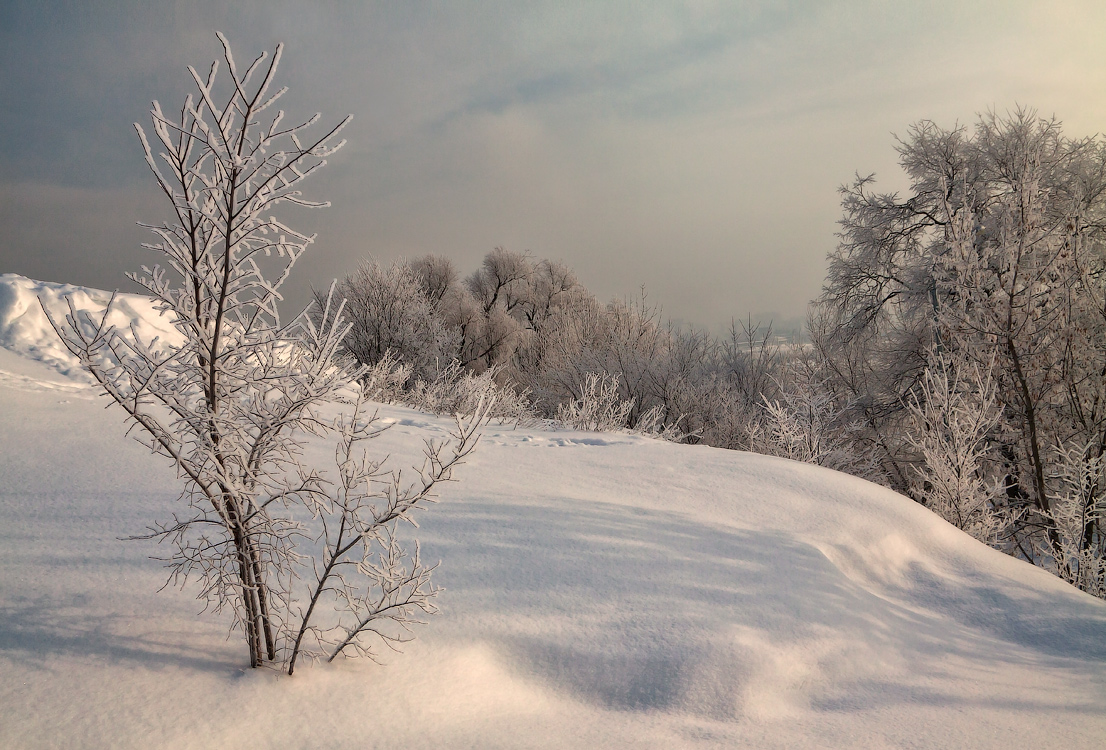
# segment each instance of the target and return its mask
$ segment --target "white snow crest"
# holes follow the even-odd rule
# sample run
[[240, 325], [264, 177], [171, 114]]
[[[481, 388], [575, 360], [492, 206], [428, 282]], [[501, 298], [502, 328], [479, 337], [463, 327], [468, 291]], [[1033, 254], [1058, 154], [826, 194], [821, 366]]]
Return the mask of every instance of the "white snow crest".
[[[76, 360], [63, 345], [44, 312], [44, 306], [56, 321], [62, 321], [70, 312], [68, 299], [79, 316], [87, 316], [98, 323], [111, 297], [109, 292], [67, 284], [38, 281], [12, 273], [0, 275], [0, 345], [25, 357], [49, 365], [68, 377], [83, 381], [89, 380]], [[127, 336], [132, 329], [147, 343], [156, 337], [169, 344], [179, 344], [182, 339], [167, 316], [158, 309], [155, 301], [143, 295], [118, 293], [106, 322]]]

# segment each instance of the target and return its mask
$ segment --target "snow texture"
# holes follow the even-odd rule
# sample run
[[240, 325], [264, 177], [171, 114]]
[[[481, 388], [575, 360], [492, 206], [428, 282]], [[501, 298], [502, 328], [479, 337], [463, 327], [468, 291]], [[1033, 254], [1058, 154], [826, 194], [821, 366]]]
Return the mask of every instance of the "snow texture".
[[[249, 670], [225, 619], [198, 610], [192, 589], [156, 591], [164, 580], [154, 544], [120, 540], [168, 513], [178, 491], [173, 471], [123, 435], [122, 416], [71, 370], [37, 303], [65, 312], [61, 296], [71, 292], [77, 305], [104, 305], [106, 293], [4, 275], [0, 285], [0, 747], [208, 748], [240, 745], [280, 748], [623, 748], [1100, 747], [1106, 732], [1106, 604], [1040, 570], [991, 550], [903, 496], [828, 469], [754, 454], [672, 444], [637, 435], [491, 426], [440, 504], [419, 518], [424, 559], [439, 560], [440, 614], [383, 667], [366, 661], [305, 665], [292, 679], [268, 669]], [[379, 412], [392, 426], [374, 446], [401, 467], [416, 461], [423, 436], [445, 435], [451, 421], [386, 405]], [[148, 299], [121, 294], [118, 324], [166, 330]]]

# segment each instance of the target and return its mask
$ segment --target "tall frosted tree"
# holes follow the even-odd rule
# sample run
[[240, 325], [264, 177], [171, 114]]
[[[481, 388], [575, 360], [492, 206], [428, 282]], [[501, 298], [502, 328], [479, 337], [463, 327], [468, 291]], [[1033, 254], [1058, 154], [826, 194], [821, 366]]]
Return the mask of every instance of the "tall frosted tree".
[[[830, 257], [829, 277], [818, 306], [815, 345], [842, 392], [848, 394], [897, 477], [911, 476], [907, 465], [918, 457], [902, 437], [909, 393], [920, 393], [925, 369], [935, 370], [935, 358], [951, 357], [993, 382], [1000, 419], [987, 448], [1003, 468], [1004, 503], [1021, 518], [1012, 540], [1021, 554], [1059, 572], [1067, 556], [1053, 499], [1063, 495], [1060, 476], [1093, 475], [1065, 465], [1058, 457], [1078, 455], [1093, 465], [1106, 449], [1106, 308], [1102, 303], [1106, 269], [1106, 146], [1100, 138], [1069, 139], [1057, 121], [1019, 109], [1005, 117], [989, 112], [973, 128], [942, 128], [926, 120], [912, 127], [899, 145], [900, 162], [910, 180], [909, 195], [875, 193], [871, 177], [860, 178], [842, 190], [844, 213], [839, 249]], [[1096, 514], [1086, 514], [1079, 545], [1085, 550], [1098, 549], [1103, 530]], [[1083, 494], [1093, 506], [1106, 490], [1098, 481]]]

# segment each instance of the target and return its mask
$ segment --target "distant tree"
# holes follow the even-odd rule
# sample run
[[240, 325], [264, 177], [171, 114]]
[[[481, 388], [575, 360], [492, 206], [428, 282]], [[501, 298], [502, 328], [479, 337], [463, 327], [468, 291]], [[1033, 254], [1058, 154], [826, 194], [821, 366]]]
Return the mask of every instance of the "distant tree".
[[[409, 365], [409, 378], [433, 378], [438, 368], [445, 366], [454, 345], [438, 308], [440, 303], [427, 293], [426, 280], [407, 264], [400, 261], [384, 268], [374, 259], [368, 258], [353, 272], [340, 281], [335, 288], [337, 298], [345, 301], [344, 313], [351, 327], [344, 340], [343, 349], [362, 365], [376, 365], [390, 352], [397, 361]], [[316, 320], [325, 303], [326, 292], [315, 291]]]
[[[565, 264], [497, 247], [485, 256], [479, 268], [460, 282], [450, 260], [430, 254], [406, 263], [415, 280], [370, 260], [339, 283], [339, 294], [356, 310], [366, 309], [364, 300], [381, 298], [380, 289], [387, 289], [388, 304], [372, 303], [373, 314], [352, 313], [354, 326], [346, 348], [369, 366], [364, 383], [379, 397], [434, 411], [455, 400], [449, 391], [463, 392], [485, 376], [496, 386], [497, 414], [520, 413], [511, 403], [525, 404], [522, 410], [574, 424], [592, 424], [594, 420], [578, 418], [577, 411], [590, 412], [602, 398], [612, 398], [616, 416], [625, 407], [625, 418], [601, 421], [672, 439], [754, 450], [753, 433], [764, 417], [763, 396], [777, 397], [789, 372], [781, 364], [799, 350], [780, 346], [769, 330], [753, 327], [739, 335], [736, 325], [728, 342], [718, 342], [704, 332], [667, 323], [645, 296], [601, 305]], [[385, 336], [384, 331], [414, 331], [414, 324], [395, 325], [394, 320], [416, 321], [446, 331], [446, 352], [435, 349], [435, 371], [431, 376], [411, 366], [428, 347], [416, 336]], [[409, 354], [402, 341], [413, 342]]]
[[509, 314], [513, 313], [529, 299], [529, 290], [534, 268], [528, 255], [497, 247], [485, 257], [480, 268], [466, 279], [466, 286], [475, 298], [482, 306], [486, 315], [499, 306]]
[[521, 314], [525, 326], [532, 331], [538, 331], [547, 323], [557, 310], [563, 308], [584, 291], [574, 272], [562, 263], [542, 259], [533, 269], [529, 278], [528, 289]]
[[442, 256], [428, 254], [412, 260], [407, 264], [419, 281], [423, 294], [435, 305], [440, 305], [445, 296], [457, 284], [457, 274], [450, 260]]

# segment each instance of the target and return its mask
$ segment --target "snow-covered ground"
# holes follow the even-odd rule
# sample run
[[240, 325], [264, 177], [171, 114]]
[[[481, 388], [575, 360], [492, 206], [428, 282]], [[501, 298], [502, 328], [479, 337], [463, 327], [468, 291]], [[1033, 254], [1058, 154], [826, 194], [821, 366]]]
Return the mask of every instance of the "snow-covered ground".
[[[55, 306], [62, 287], [0, 276], [0, 748], [138, 748], [230, 747], [317, 748], [1043, 747], [1101, 748], [1106, 738], [1106, 604], [978, 543], [905, 498], [863, 481], [812, 466], [744, 453], [675, 445], [638, 436], [492, 426], [439, 504], [420, 518], [424, 560], [443, 560], [435, 579], [447, 589], [438, 599], [442, 610], [401, 654], [388, 655], [383, 666], [356, 660], [301, 668], [294, 678], [246, 667], [239, 636], [227, 637], [227, 620], [200, 610], [192, 589], [158, 591], [164, 578], [153, 543], [120, 540], [166, 514], [176, 495], [175, 473], [124, 436], [122, 421], [70, 366], [35, 307], [40, 292]], [[377, 449], [411, 461], [424, 435], [444, 433], [448, 421], [398, 407], [381, 408], [394, 427], [378, 440]], [[148, 321], [153, 309], [135, 297], [127, 314]], [[103, 293], [74, 289], [94, 304]]]

